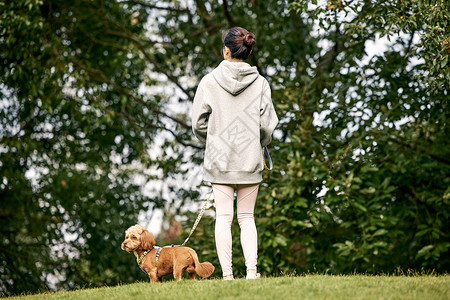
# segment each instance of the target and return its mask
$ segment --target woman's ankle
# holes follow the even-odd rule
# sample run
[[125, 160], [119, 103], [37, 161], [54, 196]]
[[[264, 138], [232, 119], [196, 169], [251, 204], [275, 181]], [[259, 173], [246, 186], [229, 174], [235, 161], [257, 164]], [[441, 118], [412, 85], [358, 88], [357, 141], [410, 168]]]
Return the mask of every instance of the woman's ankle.
[[234, 280], [234, 276], [231, 274], [232, 275], [223, 276], [223, 280]]
[[247, 270], [247, 274], [250, 274], [257, 275], [257, 270], [255, 269], [250, 269], [252, 270]]

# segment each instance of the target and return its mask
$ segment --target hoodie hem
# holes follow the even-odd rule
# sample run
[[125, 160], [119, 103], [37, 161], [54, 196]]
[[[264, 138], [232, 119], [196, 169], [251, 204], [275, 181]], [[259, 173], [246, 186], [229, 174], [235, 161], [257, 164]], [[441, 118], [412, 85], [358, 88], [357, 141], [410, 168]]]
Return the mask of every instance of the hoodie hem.
[[222, 184], [256, 184], [262, 182], [262, 171], [249, 172], [241, 171], [227, 171], [209, 170], [205, 170], [204, 180], [211, 183]]

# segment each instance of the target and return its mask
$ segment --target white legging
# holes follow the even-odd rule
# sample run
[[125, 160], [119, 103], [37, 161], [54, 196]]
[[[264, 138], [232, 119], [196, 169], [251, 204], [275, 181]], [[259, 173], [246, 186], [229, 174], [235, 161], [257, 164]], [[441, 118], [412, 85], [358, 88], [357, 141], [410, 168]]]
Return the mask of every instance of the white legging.
[[[234, 185], [212, 184], [214, 195], [216, 210], [216, 215], [215, 234], [216, 246], [219, 260], [222, 270], [223, 276], [228, 276], [233, 274], [232, 269], [232, 245], [231, 226], [234, 214]], [[247, 270], [256, 270], [257, 260], [257, 232], [254, 219], [254, 209], [259, 186], [258, 184], [236, 184], [237, 196], [237, 215], [238, 221], [241, 231], [241, 241]]]

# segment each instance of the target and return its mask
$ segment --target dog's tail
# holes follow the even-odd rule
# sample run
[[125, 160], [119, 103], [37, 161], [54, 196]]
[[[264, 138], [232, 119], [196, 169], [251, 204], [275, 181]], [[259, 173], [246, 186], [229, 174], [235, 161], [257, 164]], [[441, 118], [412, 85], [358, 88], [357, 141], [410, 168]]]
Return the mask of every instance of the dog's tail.
[[206, 262], [200, 263], [198, 259], [198, 257], [196, 253], [193, 249], [189, 249], [189, 252], [193, 259], [196, 273], [203, 278], [205, 278], [209, 277], [213, 273], [215, 268], [214, 267], [210, 262]]

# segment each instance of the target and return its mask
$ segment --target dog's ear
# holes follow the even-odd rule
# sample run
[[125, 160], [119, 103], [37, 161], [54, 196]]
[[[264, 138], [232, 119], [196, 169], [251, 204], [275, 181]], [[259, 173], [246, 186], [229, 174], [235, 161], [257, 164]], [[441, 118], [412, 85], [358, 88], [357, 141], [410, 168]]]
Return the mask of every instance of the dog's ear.
[[141, 248], [144, 250], [148, 250], [153, 248], [155, 244], [155, 240], [154, 237], [148, 230], [144, 230], [141, 234], [140, 236]]

